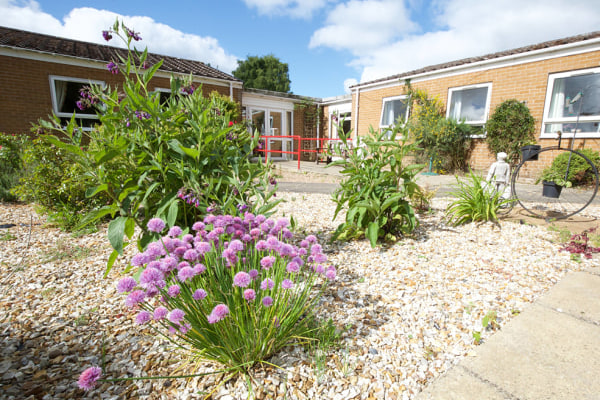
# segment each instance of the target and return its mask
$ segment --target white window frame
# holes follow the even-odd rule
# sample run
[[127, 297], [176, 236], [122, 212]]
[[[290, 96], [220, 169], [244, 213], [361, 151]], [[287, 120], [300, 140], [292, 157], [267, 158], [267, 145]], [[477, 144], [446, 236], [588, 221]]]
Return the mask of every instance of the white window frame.
[[[577, 120], [577, 115], [571, 117], [551, 118], [548, 117], [552, 100], [552, 96], [556, 79], [572, 77], [580, 75], [597, 74], [600, 76], [600, 67], [585, 69], [549, 74], [545, 100], [544, 110], [542, 120], [540, 138], [557, 139], [556, 132], [545, 133], [545, 124], [562, 124], [569, 123], [574, 124]], [[576, 138], [600, 138], [600, 127], [598, 132], [580, 132], [576, 134]], [[600, 122], [600, 116], [579, 116], [579, 123]], [[562, 132], [562, 138], [573, 138], [573, 132]], [[584, 92], [583, 101], [590, 100]], [[594, 90], [600, 91], [600, 87], [594, 86]], [[573, 107], [580, 107], [576, 102]]]
[[[446, 110], [446, 118], [451, 118], [450, 113], [452, 101], [452, 95], [457, 92], [465, 90], [483, 88], [487, 88], [486, 101], [484, 108], [484, 115], [482, 120], [472, 121], [464, 121], [466, 124], [474, 126], [484, 126], [487, 121], [489, 117], [490, 103], [491, 102], [492, 84], [491, 82], [477, 84], [461, 86], [457, 87], [453, 87], [448, 89], [448, 98]], [[480, 135], [472, 135], [471, 138], [485, 138], [485, 131]]]
[[[404, 100], [408, 99], [408, 95], [398, 95], [400, 96], [387, 97], [383, 98], [382, 101], [382, 107], [381, 109], [379, 123], [380, 129], [384, 130], [390, 127], [392, 125], [390, 124], [383, 124], [383, 115], [385, 108], [386, 103], [389, 102], [396, 100]], [[410, 107], [407, 104], [406, 111], [404, 117], [404, 122], [405, 124], [408, 119], [409, 112]]]
[[[100, 85], [102, 88], [106, 87], [106, 83], [103, 81], [69, 77], [52, 75], [49, 77], [50, 81], [50, 88], [53, 111], [58, 117], [67, 118], [71, 118], [73, 113], [59, 112], [56, 91], [55, 81], [64, 81], [77, 83], [90, 84], [88, 85], [95, 84]], [[78, 119], [91, 119], [98, 120], [99, 118], [95, 113], [91, 114], [82, 114], [75, 111], [75, 117]]]

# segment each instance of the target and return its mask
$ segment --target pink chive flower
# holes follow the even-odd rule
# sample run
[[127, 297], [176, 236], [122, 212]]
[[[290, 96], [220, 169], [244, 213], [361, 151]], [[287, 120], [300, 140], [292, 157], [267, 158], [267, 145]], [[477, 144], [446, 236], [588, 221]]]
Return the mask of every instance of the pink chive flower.
[[164, 221], [162, 219], [158, 218], [154, 218], [150, 219], [147, 225], [148, 230], [152, 232], [160, 233], [161, 232], [165, 229], [166, 225]]
[[335, 267], [331, 266], [327, 269], [327, 270], [325, 274], [328, 280], [335, 280], [336, 276], [336, 271]]
[[141, 290], [135, 290], [128, 295], [125, 301], [125, 305], [130, 308], [135, 306], [139, 303], [143, 302], [146, 296], [145, 292]]
[[273, 300], [272, 297], [268, 296], [265, 296], [262, 300], [262, 302], [265, 307], [269, 307], [273, 304]]
[[167, 308], [163, 306], [158, 306], [154, 311], [153, 315], [153, 319], [158, 321], [161, 320], [162, 320], [167, 317], [168, 313], [168, 312]]
[[285, 279], [281, 284], [281, 287], [284, 289], [290, 289], [294, 287], [294, 283], [290, 280], [289, 279]]
[[253, 280], [257, 278], [259, 274], [258, 270], [254, 269], [253, 269], [249, 271], [249, 274], [252, 280]]
[[211, 313], [208, 317], [208, 323], [213, 324], [220, 321], [226, 317], [229, 313], [229, 311], [228, 307], [224, 304], [220, 304], [216, 306], [215, 306]]
[[239, 287], [247, 287], [250, 283], [252, 279], [249, 274], [243, 271], [239, 271], [234, 277], [233, 281], [233, 285]]
[[289, 273], [295, 273], [299, 272], [299, 265], [297, 262], [293, 261], [287, 264], [286, 271]]
[[266, 278], [266, 279], [262, 281], [260, 286], [262, 290], [272, 289], [274, 286], [274, 282], [270, 278]]
[[312, 256], [313, 255], [320, 254], [322, 253], [322, 249], [321, 245], [317, 244], [313, 244], [310, 250]]
[[168, 236], [173, 237], [177, 237], [181, 235], [182, 234], [182, 230], [181, 228], [177, 226], [174, 226], [168, 230]]
[[207, 297], [207, 292], [203, 289], [198, 289], [193, 293], [192, 298], [198, 301], [199, 301]]
[[277, 259], [273, 256], [266, 256], [261, 259], [260, 263], [262, 267], [262, 268], [267, 270], [271, 268], [275, 262], [276, 260]]
[[193, 269], [195, 275], [199, 275], [205, 272], [206, 270], [206, 269], [205, 265], [199, 263], [195, 265]]
[[251, 289], [246, 289], [243, 294], [245, 300], [250, 301], [251, 301], [255, 300], [256, 296], [256, 294], [255, 290]]
[[135, 279], [131, 277], [125, 277], [118, 282], [117, 287], [117, 291], [120, 293], [124, 293], [132, 291], [137, 285], [137, 283]]
[[136, 322], [138, 325], [142, 325], [150, 321], [152, 318], [149, 312], [144, 310], [138, 313], [136, 317]]
[[181, 288], [177, 285], [173, 285], [168, 288], [167, 292], [170, 297], [175, 297], [179, 295]]
[[205, 229], [205, 225], [204, 223], [199, 221], [199, 222], [194, 223], [192, 227], [192, 230], [197, 231], [201, 231]]
[[102, 376], [102, 372], [101, 368], [97, 367], [90, 367], [83, 372], [80, 376], [78, 380], [78, 384], [81, 389], [88, 391], [95, 387], [97, 380]]
[[195, 275], [193, 268], [186, 266], [179, 271], [178, 275], [178, 279], [182, 282], [184, 282], [189, 279], [192, 279]]
[[174, 309], [169, 313], [168, 318], [168, 320], [174, 324], [178, 324], [183, 320], [185, 316], [185, 312], [179, 309]]
[[194, 261], [198, 260], [200, 255], [197, 250], [191, 249], [187, 249], [183, 255], [183, 257], [185, 260]]
[[322, 274], [325, 272], [325, 269], [323, 265], [319, 264], [318, 264], [315, 270], [317, 273]]
[[317, 240], [316, 236], [312, 235], [310, 235], [305, 238], [305, 240], [309, 243], [313, 243], [313, 244], [317, 242]]

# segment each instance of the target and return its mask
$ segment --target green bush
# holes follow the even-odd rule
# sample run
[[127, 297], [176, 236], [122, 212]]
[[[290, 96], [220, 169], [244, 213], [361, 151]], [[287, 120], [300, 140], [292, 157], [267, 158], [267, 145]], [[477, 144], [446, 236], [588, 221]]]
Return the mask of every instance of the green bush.
[[[416, 143], [407, 143], [408, 133], [407, 129], [400, 125], [394, 125], [391, 131], [393, 137], [400, 138], [399, 141], [385, 139], [390, 131], [378, 133], [371, 128], [369, 136], [360, 138], [362, 144], [349, 152], [349, 157], [332, 163], [343, 167], [341, 173], [345, 177], [333, 195], [333, 201], [337, 204], [334, 219], [342, 209], [347, 207], [346, 220], [336, 228], [333, 239], [346, 240], [366, 236], [374, 248], [379, 239], [394, 241], [401, 235], [412, 232], [418, 224], [413, 207], [409, 200], [416, 198], [420, 188], [415, 182], [415, 175], [422, 169], [424, 165], [403, 165], [406, 155], [412, 155], [417, 148]], [[347, 149], [345, 134], [340, 131], [339, 136]]]
[[[586, 186], [594, 183], [595, 177], [594, 171], [584, 158], [574, 153], [566, 152], [561, 152], [553, 161], [550, 167], [545, 168], [537, 182], [544, 181], [552, 181], [562, 186]], [[597, 172], [600, 165], [600, 153], [590, 149], [582, 149], [578, 151], [590, 160], [594, 164]], [[570, 169], [565, 181], [567, 165]]]
[[502, 199], [502, 193], [493, 191], [485, 180], [472, 171], [469, 172], [470, 182], [466, 182], [462, 181], [457, 178], [458, 188], [451, 194], [458, 199], [451, 203], [446, 212], [448, 223], [455, 226], [465, 224], [469, 222], [497, 222], [498, 218], [498, 210], [513, 199]]
[[233, 214], [246, 210], [258, 213], [268, 212], [276, 203], [270, 200], [275, 190], [269, 183], [270, 165], [261, 163], [252, 163], [250, 158], [258, 140], [258, 133], [251, 135], [241, 123], [236, 123], [231, 113], [234, 108], [229, 100], [219, 96], [203, 97], [201, 88], [179, 79], [171, 78], [171, 94], [167, 99], [161, 98], [160, 93], [151, 91], [149, 83], [163, 62], [147, 66], [147, 50], [141, 53], [132, 48], [132, 41], [139, 37], [117, 21], [111, 32], [119, 36], [127, 43], [128, 55], [107, 65], [111, 72], [123, 74], [124, 82], [121, 88], [93, 86], [82, 93], [81, 105], [95, 108], [100, 123], [90, 131], [83, 131], [76, 125], [74, 116], [66, 127], [61, 126], [60, 120], [40, 121], [42, 128], [54, 134], [46, 136], [47, 140], [70, 155], [89, 180], [86, 195], [90, 197], [101, 194], [109, 199], [108, 204], [88, 215], [85, 222], [91, 222], [108, 215], [113, 219], [108, 228], [109, 241], [115, 250], [109, 260], [109, 268], [127, 243], [123, 241], [124, 234], [131, 239], [136, 224], [144, 233], [138, 243], [143, 249], [151, 239], [146, 227], [150, 218], [159, 217], [165, 219], [170, 226], [179, 225], [185, 227], [208, 213]]
[[0, 201], [12, 202], [17, 200], [17, 196], [11, 191], [18, 183], [23, 165], [22, 158], [23, 148], [26, 144], [28, 140], [27, 135], [9, 135], [0, 133]]
[[491, 152], [495, 154], [502, 152], [507, 152], [507, 162], [514, 164], [519, 160], [521, 148], [526, 145], [535, 143], [534, 133], [535, 121], [527, 105], [515, 99], [510, 99], [502, 102], [496, 108], [485, 126], [486, 136], [486, 141]]

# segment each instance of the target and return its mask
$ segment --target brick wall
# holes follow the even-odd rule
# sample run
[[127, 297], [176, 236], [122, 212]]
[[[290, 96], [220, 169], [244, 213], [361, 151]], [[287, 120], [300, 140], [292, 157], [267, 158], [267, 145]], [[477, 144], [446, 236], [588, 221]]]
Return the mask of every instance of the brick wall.
[[[113, 87], [122, 83], [122, 75], [113, 75], [105, 69], [99, 69], [5, 56], [0, 56], [0, 132], [19, 134], [29, 132], [33, 123], [37, 122], [40, 118], [47, 119], [52, 112], [50, 81], [50, 75], [93, 80], [100, 80]], [[205, 95], [215, 90], [229, 97], [230, 93], [229, 86], [223, 86], [211, 84], [204, 84], [202, 90]], [[169, 78], [155, 77], [150, 84], [150, 88], [170, 88]], [[241, 105], [242, 90], [234, 87], [233, 98]]]
[[[549, 74], [574, 70], [598, 67], [600, 63], [600, 51], [562, 57], [512, 66], [504, 67], [423, 81], [412, 81], [412, 87], [426, 90], [431, 97], [437, 96], [447, 105], [448, 88], [484, 83], [492, 83], [489, 115], [491, 115], [496, 107], [505, 100], [514, 98], [526, 102], [536, 122], [535, 128], [536, 136], [540, 135], [546, 91]], [[358, 128], [356, 124], [357, 118], [353, 115], [353, 129], [360, 135], [365, 135], [370, 127], [379, 128], [383, 98], [401, 95], [407, 93], [403, 83], [399, 81], [397, 85], [391, 87], [360, 92], [359, 107]], [[477, 140], [470, 160], [471, 168], [478, 170], [486, 170], [496, 157], [489, 152], [486, 144], [481, 140]], [[585, 147], [600, 150], [600, 139], [582, 139], [575, 142], [575, 148]], [[558, 143], [553, 140], [543, 139], [538, 142], [543, 146], [552, 146]], [[543, 161], [535, 164], [531, 169], [541, 169], [545, 166]], [[356, 93], [353, 97], [353, 114], [356, 106]]]

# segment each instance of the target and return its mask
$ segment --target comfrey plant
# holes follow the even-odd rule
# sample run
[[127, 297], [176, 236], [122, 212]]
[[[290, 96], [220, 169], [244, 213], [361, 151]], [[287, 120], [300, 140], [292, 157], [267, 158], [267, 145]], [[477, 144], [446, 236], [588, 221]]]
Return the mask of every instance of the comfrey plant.
[[[127, 276], [118, 282], [117, 290], [126, 295], [125, 304], [136, 313], [136, 324], [149, 325], [199, 359], [216, 361], [235, 373], [247, 371], [254, 364], [263, 363], [286, 345], [311, 341], [316, 337], [315, 308], [326, 283], [336, 278], [336, 267], [326, 266], [327, 258], [314, 235], [308, 236], [296, 246], [289, 242], [293, 235], [288, 228], [289, 221], [283, 218], [276, 221], [263, 216], [247, 213], [242, 217], [209, 215], [192, 226], [192, 233], [186, 233], [177, 227], [170, 228], [167, 234], [149, 245], [145, 251], [133, 257], [132, 264], [140, 268], [136, 278]], [[101, 371], [94, 366], [82, 373], [83, 389], [92, 388]], [[149, 220], [148, 229], [158, 235], [168, 229], [163, 220], [157, 218]]]

